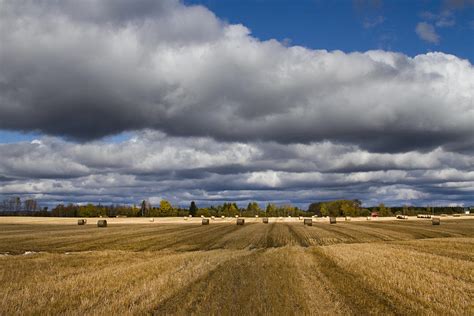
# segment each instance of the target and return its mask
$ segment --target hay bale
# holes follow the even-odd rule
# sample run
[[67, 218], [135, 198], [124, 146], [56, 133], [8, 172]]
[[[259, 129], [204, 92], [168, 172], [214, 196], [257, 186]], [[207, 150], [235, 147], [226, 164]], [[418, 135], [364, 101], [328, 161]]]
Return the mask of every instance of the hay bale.
[[87, 220], [85, 219], [79, 219], [78, 221], [78, 225], [85, 225], [87, 222]]
[[236, 222], [237, 225], [244, 225], [245, 223], [245, 219], [241, 218], [238, 218]]
[[154, 222], [154, 218], [152, 218], [148, 221], [153, 222]]
[[367, 215], [366, 220], [370, 221], [371, 219], [372, 218], [368, 216]]
[[187, 217], [191, 218], [194, 216], [190, 215]]
[[211, 219], [214, 220], [215, 220], [215, 216], [211, 216]]
[[432, 225], [440, 225], [440, 218], [438, 217], [433, 217], [432, 220]]
[[330, 224], [336, 224], [336, 217], [329, 217]]
[[183, 220], [184, 218], [184, 220], [188, 220], [188, 217], [184, 216]]
[[207, 218], [202, 218], [202, 225], [209, 225], [209, 219]]
[[223, 215], [222, 214], [221, 219], [225, 219], [225, 216]]
[[269, 222], [269, 221], [268, 217], [264, 217], [263, 219], [262, 217], [262, 221], [264, 224], [268, 224]]
[[235, 218], [239, 218], [239, 215], [235, 215]]
[[258, 218], [259, 216], [260, 215], [255, 215], [255, 218]]
[[201, 218], [204, 218], [204, 215], [201, 215]]
[[351, 217], [350, 216], [346, 216], [345, 219], [345, 221], [351, 221]]
[[303, 220], [303, 217], [301, 216], [299, 216], [299, 220]]
[[312, 226], [312, 220], [311, 218], [307, 218], [305, 219], [304, 220], [304, 225], [311, 226]]
[[97, 227], [107, 227], [107, 220], [98, 220], [97, 223]]

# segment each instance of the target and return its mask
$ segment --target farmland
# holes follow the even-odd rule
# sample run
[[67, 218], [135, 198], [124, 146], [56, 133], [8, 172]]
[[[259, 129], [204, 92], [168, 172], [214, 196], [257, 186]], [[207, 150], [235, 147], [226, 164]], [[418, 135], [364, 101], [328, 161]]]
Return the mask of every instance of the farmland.
[[247, 219], [244, 226], [236, 226], [234, 218], [211, 220], [210, 225], [202, 226], [199, 219], [161, 219], [151, 222], [147, 219], [110, 219], [108, 228], [96, 228], [96, 219], [88, 219], [87, 225], [77, 226], [77, 219], [19, 218], [0, 218], [0, 314], [159, 314], [332, 314], [419, 314], [472, 315], [474, 311], [474, 218], [443, 218], [440, 226], [432, 226], [430, 220], [354, 220], [331, 225], [325, 220], [316, 220], [312, 226], [305, 226], [297, 219], [270, 219], [270, 224], [262, 224], [260, 219]]

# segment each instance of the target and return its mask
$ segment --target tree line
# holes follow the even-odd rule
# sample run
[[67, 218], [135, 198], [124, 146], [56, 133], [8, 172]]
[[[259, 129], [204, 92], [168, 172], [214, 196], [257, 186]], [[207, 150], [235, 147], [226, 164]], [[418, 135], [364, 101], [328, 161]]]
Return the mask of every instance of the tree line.
[[309, 205], [308, 209], [304, 210], [290, 204], [278, 205], [269, 202], [263, 208], [256, 202], [251, 202], [245, 207], [240, 207], [234, 202], [228, 202], [218, 205], [206, 207], [198, 207], [194, 201], [186, 208], [174, 206], [167, 200], [161, 200], [159, 205], [153, 206], [145, 200], [139, 205], [105, 205], [88, 203], [84, 205], [74, 204], [59, 204], [50, 211], [45, 207], [41, 209], [37, 205], [36, 201], [25, 203], [25, 205], [34, 205], [34, 208], [19, 208], [15, 205], [22, 205], [19, 198], [5, 200], [4, 204], [10, 208], [0, 211], [0, 215], [19, 215], [65, 217], [114, 217], [118, 216], [131, 217], [160, 217], [193, 216], [218, 217], [222, 216], [233, 217], [237, 215], [245, 217], [263, 216], [272, 217], [323, 216], [349, 216], [353, 217], [364, 216], [370, 216], [374, 211], [379, 216], [411, 215], [424, 214], [450, 214], [463, 212], [464, 207], [423, 207], [407, 206], [387, 207], [383, 203], [373, 207], [363, 207], [360, 200], [349, 200], [345, 199], [328, 201], [314, 202]]

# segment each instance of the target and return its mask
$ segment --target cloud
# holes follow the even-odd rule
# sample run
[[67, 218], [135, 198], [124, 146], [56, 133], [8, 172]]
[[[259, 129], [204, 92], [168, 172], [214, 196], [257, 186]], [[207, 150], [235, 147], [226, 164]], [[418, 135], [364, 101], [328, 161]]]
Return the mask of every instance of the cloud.
[[[260, 41], [243, 25], [225, 23], [203, 6], [189, 6], [177, 1], [123, 0], [48, 1], [0, 0], [0, 129], [35, 132], [35, 141], [0, 144], [0, 196], [19, 195], [35, 196], [43, 203], [73, 202], [136, 203], [147, 197], [157, 204], [161, 197], [184, 206], [192, 200], [204, 205], [225, 201], [294, 203], [304, 207], [312, 201], [340, 198], [359, 198], [368, 204], [427, 203], [473, 203], [474, 159], [474, 68], [469, 62], [452, 55], [436, 52], [411, 57], [398, 53], [380, 50], [350, 53], [310, 49], [274, 40]], [[433, 31], [439, 20], [426, 18]], [[107, 136], [123, 133], [113, 141]]]
[[367, 28], [372, 28], [383, 23], [385, 20], [386, 19], [382, 16], [378, 16], [372, 19], [366, 18], [363, 23], [364, 28], [369, 29]]
[[451, 27], [455, 25], [456, 21], [452, 10], [445, 10], [438, 14], [437, 14], [427, 11], [423, 12], [420, 14], [422, 18], [426, 20], [432, 21], [434, 22], [436, 27]]
[[474, 157], [468, 154], [448, 152], [440, 148], [424, 153], [416, 151], [393, 154], [372, 153], [352, 145], [334, 144], [330, 142], [285, 145], [274, 142], [220, 142], [207, 137], [170, 137], [162, 133], [149, 130], [130, 135], [130, 139], [112, 143], [97, 141], [82, 144], [63, 140], [55, 137], [43, 137], [33, 142], [23, 142], [0, 145], [0, 197], [13, 195], [36, 196], [42, 203], [77, 202], [125, 203], [132, 204], [151, 197], [156, 205], [161, 197], [185, 207], [193, 199], [205, 205], [227, 201], [238, 201], [242, 206], [254, 199], [263, 202], [294, 203], [304, 207], [313, 200], [340, 198], [358, 198], [367, 203], [404, 203], [407, 199], [419, 205], [432, 200], [455, 201], [472, 201], [474, 174]]
[[434, 44], [438, 44], [440, 40], [440, 38], [435, 29], [434, 26], [428, 23], [424, 22], [419, 22], [417, 25], [415, 30], [418, 36], [423, 40]]
[[[226, 24], [203, 6], [186, 6], [176, 1], [94, 1], [20, 1], [3, 1], [0, 23], [0, 70], [0, 127], [9, 130], [35, 131], [81, 141], [88, 141], [126, 131], [149, 129], [159, 130], [171, 136], [206, 137], [228, 142], [271, 141], [288, 144], [328, 141], [359, 146], [368, 150], [380, 152], [400, 152], [414, 150], [429, 150], [441, 146], [452, 146], [464, 151], [472, 141], [474, 114], [472, 110], [473, 68], [469, 62], [444, 53], [430, 53], [412, 58], [398, 53], [379, 51], [348, 53], [336, 51], [313, 50], [297, 46], [289, 47], [275, 40], [261, 41], [251, 36], [250, 30], [239, 24]], [[420, 34], [430, 41], [440, 40], [422, 24]]]

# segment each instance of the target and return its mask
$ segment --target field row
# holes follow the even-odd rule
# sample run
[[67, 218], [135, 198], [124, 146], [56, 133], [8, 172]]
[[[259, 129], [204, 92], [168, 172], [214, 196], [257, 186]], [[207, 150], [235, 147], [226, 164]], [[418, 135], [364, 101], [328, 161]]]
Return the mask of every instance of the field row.
[[312, 227], [304, 226], [301, 222], [289, 223], [272, 223], [268, 224], [252, 223], [241, 226], [226, 224], [203, 226], [196, 224], [136, 225], [112, 225], [106, 228], [98, 228], [93, 225], [82, 226], [72, 225], [26, 225], [6, 224], [0, 225], [0, 253], [20, 254], [29, 251], [66, 252], [100, 250], [156, 251], [161, 250], [186, 251], [224, 249], [249, 249], [279, 247], [294, 245], [306, 247], [348, 243], [361, 243], [387, 241], [396, 241], [431, 238], [454, 237], [474, 237], [474, 220], [453, 220], [444, 222], [439, 226], [432, 226], [429, 221], [404, 222], [400, 221], [372, 222], [344, 222], [334, 225], [314, 223]]
[[474, 315], [474, 220], [453, 220], [434, 227], [427, 221], [346, 222], [333, 225], [318, 223], [309, 228], [301, 223], [253, 223], [242, 226], [227, 224], [203, 226], [196, 224], [138, 224], [134, 225], [118, 224], [103, 228], [87, 225], [0, 224], [0, 315], [69, 314], [74, 315], [148, 314], [209, 315], [249, 314], [378, 315], [407, 314]]
[[248, 315], [253, 314], [329, 314], [333, 315], [364, 314], [408, 314], [473, 315], [472, 295], [474, 291], [474, 240], [470, 238], [438, 238], [388, 243], [341, 244], [322, 247], [287, 247], [247, 250], [220, 249], [207, 251], [177, 252], [172, 251], [140, 252], [107, 250], [64, 254], [50, 253], [0, 257], [0, 297], [1, 315], [24, 314], [70, 314], [81, 315], [142, 314], [146, 313], [187, 315], [194, 314]]

